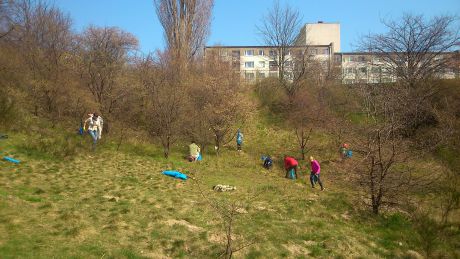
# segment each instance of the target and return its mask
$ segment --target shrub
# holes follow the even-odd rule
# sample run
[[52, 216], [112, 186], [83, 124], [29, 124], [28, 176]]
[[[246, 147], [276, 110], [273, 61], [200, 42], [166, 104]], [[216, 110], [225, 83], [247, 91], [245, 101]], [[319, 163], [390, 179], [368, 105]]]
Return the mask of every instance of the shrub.
[[47, 131], [37, 136], [30, 136], [17, 146], [18, 151], [26, 154], [30, 156], [37, 156], [41, 158], [59, 159], [68, 158], [74, 156], [81, 150], [84, 148], [84, 141], [82, 137], [76, 134], [57, 134], [50, 131]]
[[0, 125], [5, 128], [8, 129], [11, 124], [12, 121], [15, 116], [15, 109], [14, 100], [5, 93], [3, 92], [5, 91], [0, 91]]

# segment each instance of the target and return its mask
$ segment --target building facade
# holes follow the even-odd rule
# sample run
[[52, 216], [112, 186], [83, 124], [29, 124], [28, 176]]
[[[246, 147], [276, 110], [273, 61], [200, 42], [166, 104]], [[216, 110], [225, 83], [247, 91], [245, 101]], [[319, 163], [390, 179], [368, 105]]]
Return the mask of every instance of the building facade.
[[[235, 71], [240, 73], [242, 79], [249, 81], [259, 80], [269, 77], [279, 77], [279, 71], [277, 63], [278, 56], [277, 49], [271, 46], [208, 46], [205, 50], [205, 56], [210, 55], [215, 55], [224, 61], [231, 62], [232, 67]], [[289, 79], [292, 78], [292, 74], [294, 69], [295, 60], [299, 57], [307, 55], [315, 59], [324, 63], [331, 64], [333, 55], [332, 45], [310, 45], [308, 46], [296, 46], [289, 49], [288, 53], [286, 53], [284, 65], [285, 76]]]
[[[337, 67], [340, 72], [339, 80], [344, 84], [367, 83], [380, 83], [395, 82], [397, 77], [393, 70], [387, 65], [379, 54], [364, 52], [341, 52], [340, 37], [340, 23], [325, 23], [320, 21], [317, 23], [307, 23], [301, 30], [297, 38], [296, 45], [289, 48], [287, 55], [285, 55], [284, 68], [284, 73], [287, 79], [292, 79], [296, 60], [300, 56], [307, 56], [312, 60], [316, 61], [324, 70], [330, 70]], [[234, 70], [240, 74], [242, 79], [249, 82], [266, 78], [279, 76], [277, 47], [273, 46], [207, 46], [205, 49], [205, 55], [217, 55], [223, 60], [231, 63]], [[439, 77], [447, 79], [460, 78], [460, 55], [458, 51], [444, 54], [452, 58], [452, 61], [447, 68], [443, 70]]]

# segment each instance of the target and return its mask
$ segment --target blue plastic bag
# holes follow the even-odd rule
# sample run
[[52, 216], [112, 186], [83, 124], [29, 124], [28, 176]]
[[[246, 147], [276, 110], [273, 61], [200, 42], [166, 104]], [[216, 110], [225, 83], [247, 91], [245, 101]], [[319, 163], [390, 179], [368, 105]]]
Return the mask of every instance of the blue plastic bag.
[[4, 156], [3, 159], [10, 162], [17, 164], [21, 163], [20, 162], [19, 160], [14, 159], [10, 157]]
[[187, 180], [187, 175], [181, 173], [178, 171], [169, 170], [161, 172], [165, 175], [173, 177], [178, 179]]
[[200, 152], [196, 160], [198, 161], [202, 161], [202, 157]]

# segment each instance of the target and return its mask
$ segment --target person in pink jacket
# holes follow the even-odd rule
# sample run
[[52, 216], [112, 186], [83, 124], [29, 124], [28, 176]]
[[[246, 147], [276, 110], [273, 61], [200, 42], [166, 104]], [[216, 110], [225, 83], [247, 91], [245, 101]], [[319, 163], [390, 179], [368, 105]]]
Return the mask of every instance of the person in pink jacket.
[[312, 188], [316, 188], [315, 187], [316, 182], [318, 182], [321, 188], [321, 190], [324, 190], [323, 185], [320, 179], [320, 170], [321, 170], [319, 162], [312, 157], [314, 156], [310, 156], [311, 166], [310, 183], [311, 181]]

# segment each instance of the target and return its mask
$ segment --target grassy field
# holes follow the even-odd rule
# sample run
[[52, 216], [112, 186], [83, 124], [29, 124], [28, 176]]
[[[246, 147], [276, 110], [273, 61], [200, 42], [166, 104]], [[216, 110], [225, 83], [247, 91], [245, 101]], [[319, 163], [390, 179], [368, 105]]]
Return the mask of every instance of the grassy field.
[[[353, 186], [346, 180], [349, 173], [343, 170], [340, 163], [334, 161], [336, 155], [326, 135], [320, 132], [315, 133], [314, 154], [322, 162], [322, 179], [327, 190], [312, 189], [307, 182], [305, 163], [302, 164], [302, 177], [294, 181], [285, 179], [280, 160], [283, 153], [296, 154], [294, 136], [272, 123], [254, 120], [242, 129], [245, 135], [244, 153], [237, 153], [231, 142], [218, 158], [212, 152], [204, 153], [204, 160], [198, 163], [189, 163], [183, 159], [187, 149], [185, 145], [176, 145], [169, 160], [163, 159], [161, 150], [139, 139], [125, 142], [117, 152], [115, 140], [106, 137], [94, 154], [89, 151], [90, 137], [60, 136], [55, 141], [52, 134], [25, 135], [18, 133], [9, 133], [10, 138], [0, 141], [0, 150], [2, 155], [10, 155], [23, 161], [17, 165], [0, 160], [0, 258], [213, 258], [222, 253], [225, 247], [225, 232], [220, 214], [212, 207], [216, 204], [230, 204], [237, 201], [240, 206], [234, 225], [234, 241], [236, 247], [249, 243], [255, 243], [233, 254], [237, 258], [304, 258], [308, 257], [351, 258], [411, 257], [422, 251], [410, 221], [400, 213], [389, 213], [375, 217], [361, 207]], [[160, 174], [167, 169], [179, 170], [194, 178], [186, 181], [177, 180]], [[271, 171], [263, 170], [259, 156], [268, 153], [278, 159]], [[238, 187], [234, 192], [214, 192], [211, 187], [217, 184], [228, 184]], [[58, 152], [53, 150], [54, 145], [77, 147]], [[68, 152], [67, 158], [58, 156], [63, 152]]]

